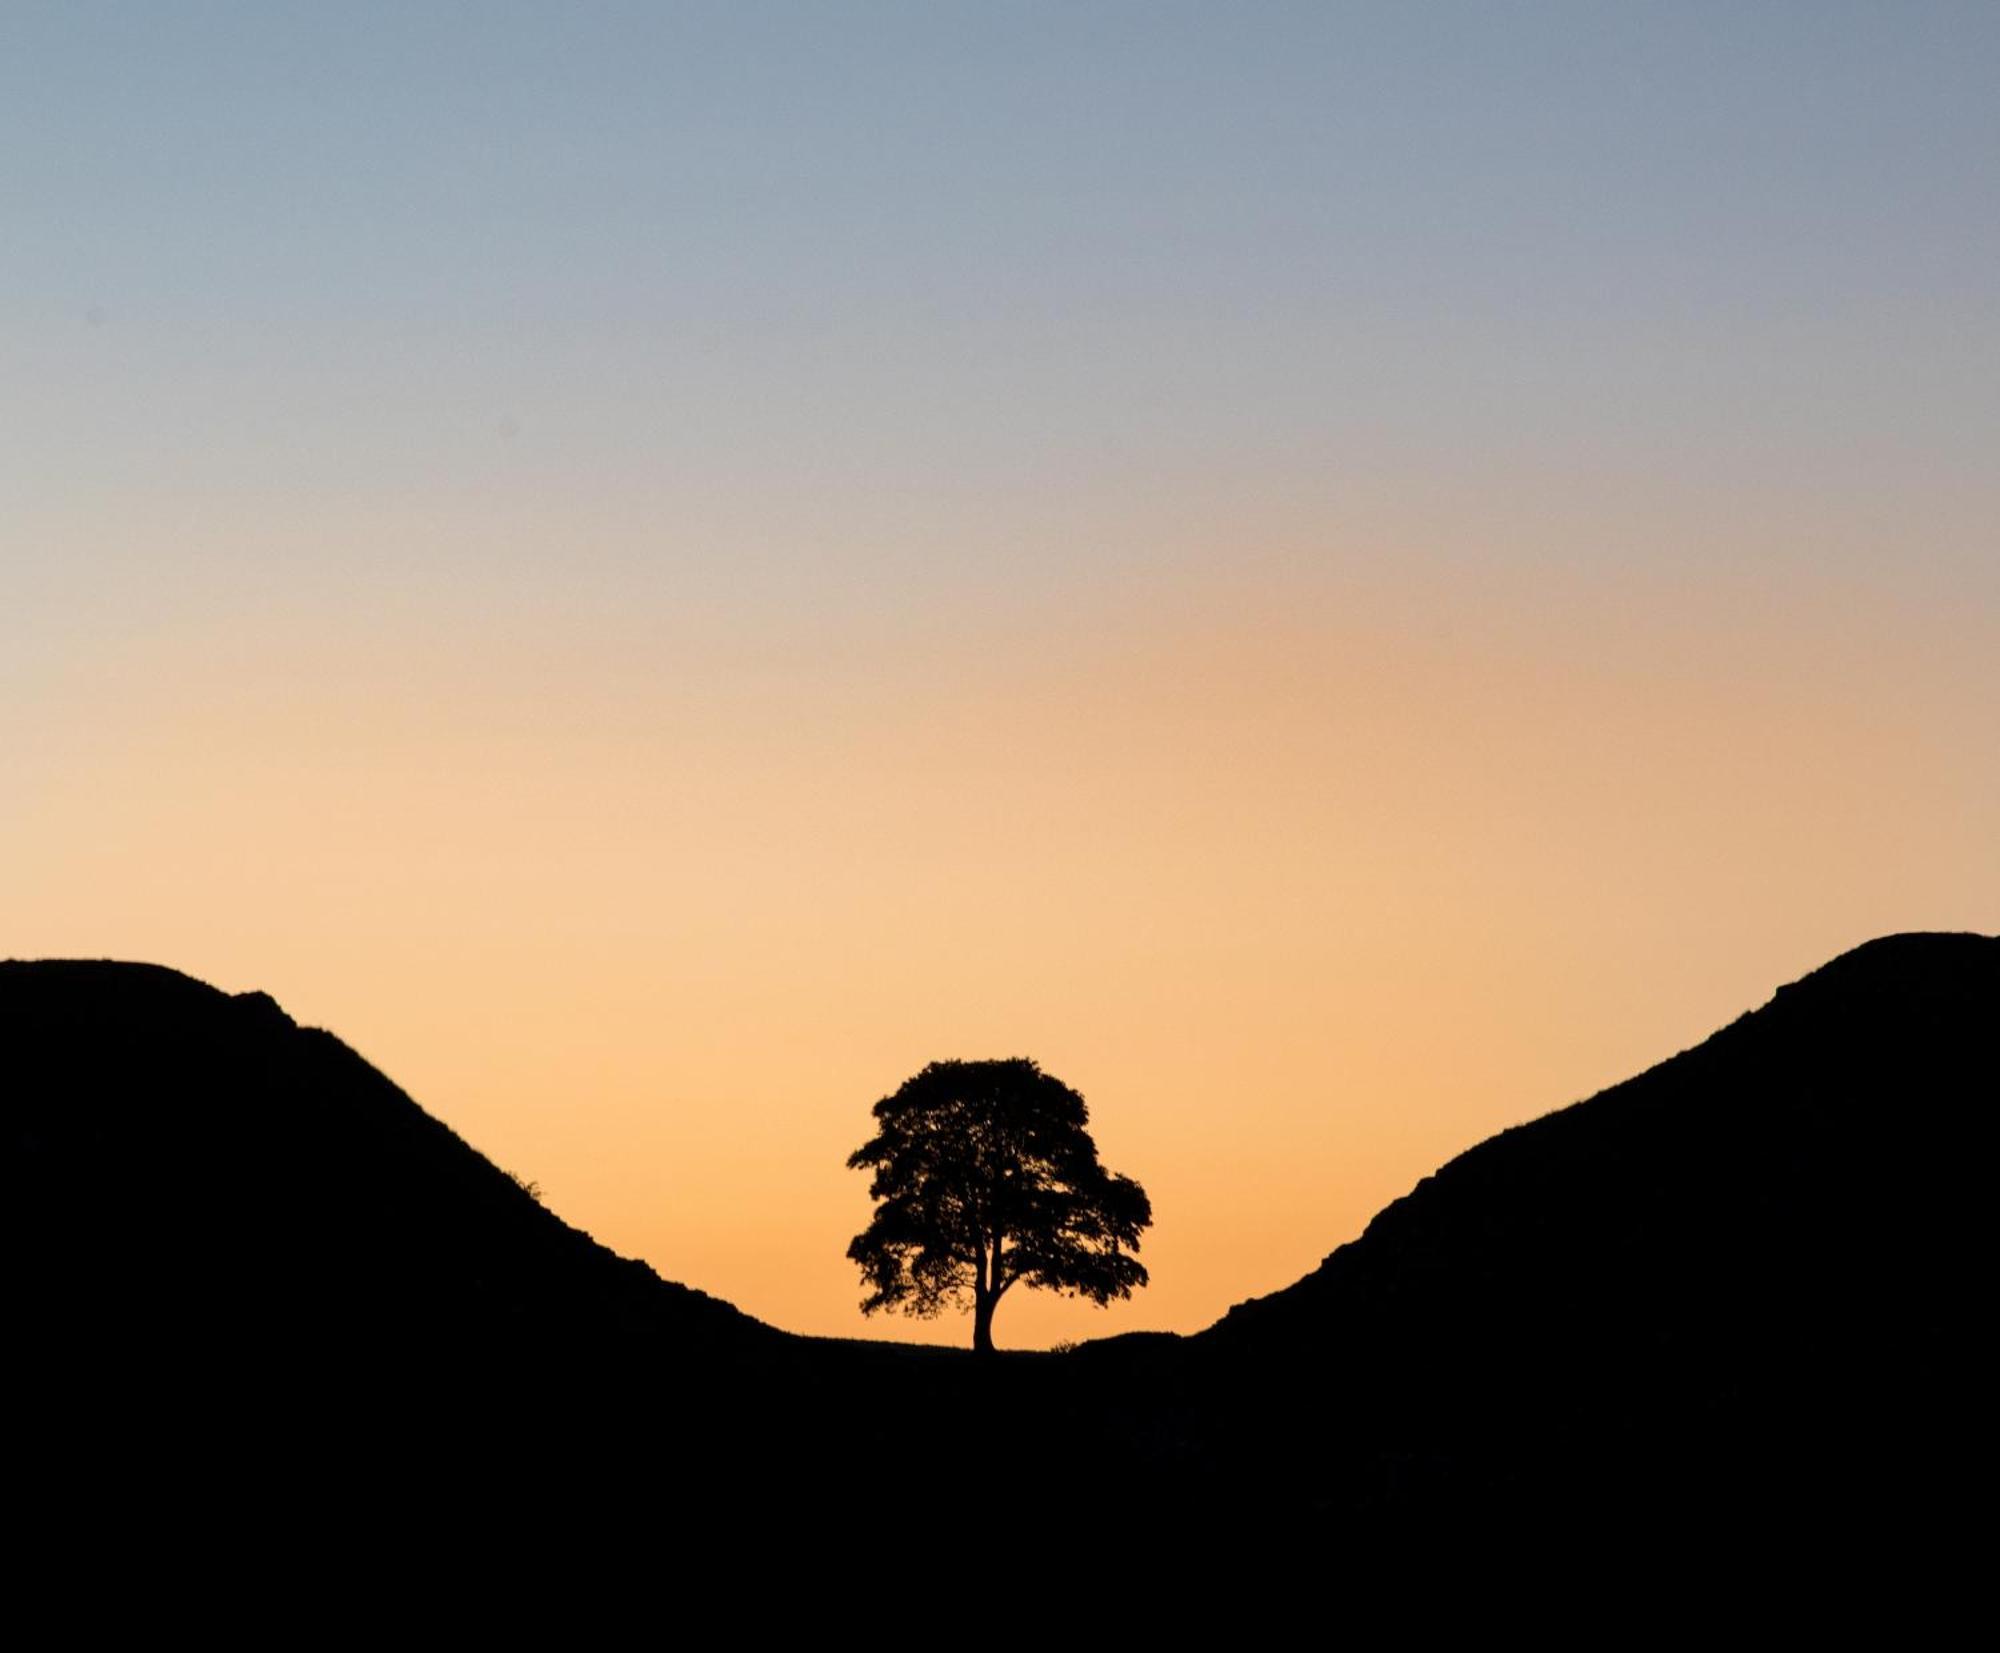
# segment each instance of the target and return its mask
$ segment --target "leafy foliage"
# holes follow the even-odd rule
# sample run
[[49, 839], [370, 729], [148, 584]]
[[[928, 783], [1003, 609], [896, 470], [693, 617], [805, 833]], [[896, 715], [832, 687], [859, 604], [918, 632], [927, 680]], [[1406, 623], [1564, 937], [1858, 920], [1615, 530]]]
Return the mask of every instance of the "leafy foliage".
[[850, 1168], [872, 1170], [871, 1195], [878, 1203], [872, 1222], [847, 1248], [869, 1287], [863, 1312], [892, 1309], [926, 1318], [969, 1296], [975, 1312], [975, 1347], [988, 1349], [994, 1305], [1017, 1282], [1105, 1304], [1147, 1283], [1147, 1271], [1133, 1254], [1152, 1219], [1149, 1199], [1137, 1181], [1105, 1171], [1087, 1129], [1088, 1111], [1082, 1097], [1026, 1059], [932, 1063], [872, 1108], [878, 1133], [847, 1160]]

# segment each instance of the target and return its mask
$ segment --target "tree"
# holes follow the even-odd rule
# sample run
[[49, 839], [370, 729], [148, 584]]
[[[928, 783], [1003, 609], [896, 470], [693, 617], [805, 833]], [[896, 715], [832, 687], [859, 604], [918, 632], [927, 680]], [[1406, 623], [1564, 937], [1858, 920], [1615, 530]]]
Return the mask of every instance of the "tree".
[[869, 1226], [847, 1248], [871, 1292], [860, 1305], [866, 1314], [890, 1307], [920, 1317], [935, 1316], [946, 1302], [972, 1303], [975, 1351], [992, 1352], [992, 1317], [1000, 1299], [1019, 1282], [1104, 1304], [1148, 1283], [1147, 1271], [1132, 1254], [1152, 1219], [1149, 1199], [1137, 1181], [1105, 1171], [1088, 1130], [1084, 1098], [1027, 1059], [933, 1062], [872, 1108], [878, 1133], [847, 1159], [850, 1168], [872, 1170], [871, 1197], [878, 1203]]

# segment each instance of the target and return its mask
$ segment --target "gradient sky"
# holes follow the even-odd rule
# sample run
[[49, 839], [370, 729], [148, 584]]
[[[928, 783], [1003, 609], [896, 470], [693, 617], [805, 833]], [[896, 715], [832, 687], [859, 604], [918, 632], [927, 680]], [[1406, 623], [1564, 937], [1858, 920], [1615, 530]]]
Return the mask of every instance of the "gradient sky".
[[604, 1241], [795, 1331], [966, 1339], [966, 1322], [863, 1321], [845, 1243], [868, 1219], [864, 1180], [843, 1168], [876, 1099], [932, 1058], [1029, 1055], [1087, 1095], [1104, 1158], [1153, 1194], [1152, 1288], [1110, 1312], [1018, 1295], [999, 1314], [1001, 1344], [1207, 1323], [1237, 1299], [1286, 1285], [1452, 1152], [1671, 1055], [1843, 948], [1897, 928], [2000, 929], [2000, 18], [1992, 4], [42, 5], [0, 8], [0, 954], [120, 956], [168, 963], [332, 1029]]

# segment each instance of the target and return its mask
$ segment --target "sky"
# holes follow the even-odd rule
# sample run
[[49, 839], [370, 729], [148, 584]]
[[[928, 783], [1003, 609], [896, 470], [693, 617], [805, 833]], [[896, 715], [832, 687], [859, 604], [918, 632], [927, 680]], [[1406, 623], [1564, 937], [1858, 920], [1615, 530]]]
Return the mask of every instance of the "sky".
[[967, 1321], [863, 1320], [847, 1240], [865, 1225], [868, 1107], [932, 1059], [1027, 1055], [1085, 1094], [1102, 1157], [1152, 1194], [1151, 1287], [1112, 1309], [1017, 1293], [995, 1323], [1003, 1347], [1205, 1323], [1298, 1277], [1454, 1152], [1658, 1062], [1870, 935], [2000, 925], [2000, 12], [1985, 3], [1812, 4], [34, 4], [0, 9], [0, 956], [106, 956], [163, 962], [331, 1029], [605, 1243], [793, 1331], [965, 1342]]

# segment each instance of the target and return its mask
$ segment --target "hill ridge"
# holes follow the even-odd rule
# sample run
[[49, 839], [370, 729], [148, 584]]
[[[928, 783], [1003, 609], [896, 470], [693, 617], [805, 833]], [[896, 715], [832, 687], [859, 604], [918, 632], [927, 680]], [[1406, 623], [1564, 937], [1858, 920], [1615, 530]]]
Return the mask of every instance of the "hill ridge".
[[1303, 1288], [1335, 1266], [1344, 1252], [1389, 1232], [1408, 1218], [1412, 1201], [1422, 1203], [1475, 1167], [1518, 1146], [1523, 1136], [1583, 1110], [1618, 1103], [1680, 1073], [1683, 1065], [1722, 1041], [1730, 1041], [1774, 1012], [1788, 1014], [1810, 1006], [1815, 996], [1865, 994], [1876, 999], [1909, 987], [1912, 968], [1917, 966], [1919, 982], [1934, 983], [1942, 965], [1964, 963], [1992, 976], [2000, 959], [2000, 937], [1973, 932], [1912, 932], [1893, 933], [1864, 941], [1801, 976], [1777, 986], [1763, 1004], [1746, 1011], [1703, 1038], [1641, 1071], [1585, 1097], [1507, 1126], [1458, 1152], [1375, 1213], [1358, 1237], [1335, 1248], [1310, 1272], [1291, 1284], [1237, 1303], [1198, 1337], [1260, 1312], [1260, 1306]]
[[793, 1337], [614, 1253], [559, 1219], [329, 1031], [300, 1027], [266, 994], [229, 995], [166, 967], [99, 961], [0, 964], [0, 1095], [19, 1188], [1, 1220], [18, 1261], [26, 1473], [53, 1499], [90, 1486], [234, 1477], [261, 1508], [305, 1497], [344, 1521], [386, 1485], [553, 1530], [580, 1499], [625, 1498], [636, 1476], [673, 1489], [677, 1531], [781, 1517], [810, 1525], [906, 1521], [957, 1485], [967, 1419], [988, 1420], [1024, 1448], [982, 1491], [976, 1522], [1016, 1531], [1086, 1484], [1121, 1488], [1152, 1538], [1617, 1531], [1679, 1544], [1688, 1531], [1905, 1532], [1947, 1520], [1987, 1403], [1979, 1348], [1991, 1253], [1985, 1136], [2000, 1023], [2000, 938], [1962, 932], [1878, 937], [1798, 979], [1704, 1040], [1589, 1098], [1513, 1126], [1451, 1158], [1295, 1284], [1238, 1306], [1197, 1335], [1108, 1337], [1065, 1355], [1003, 1356]]

